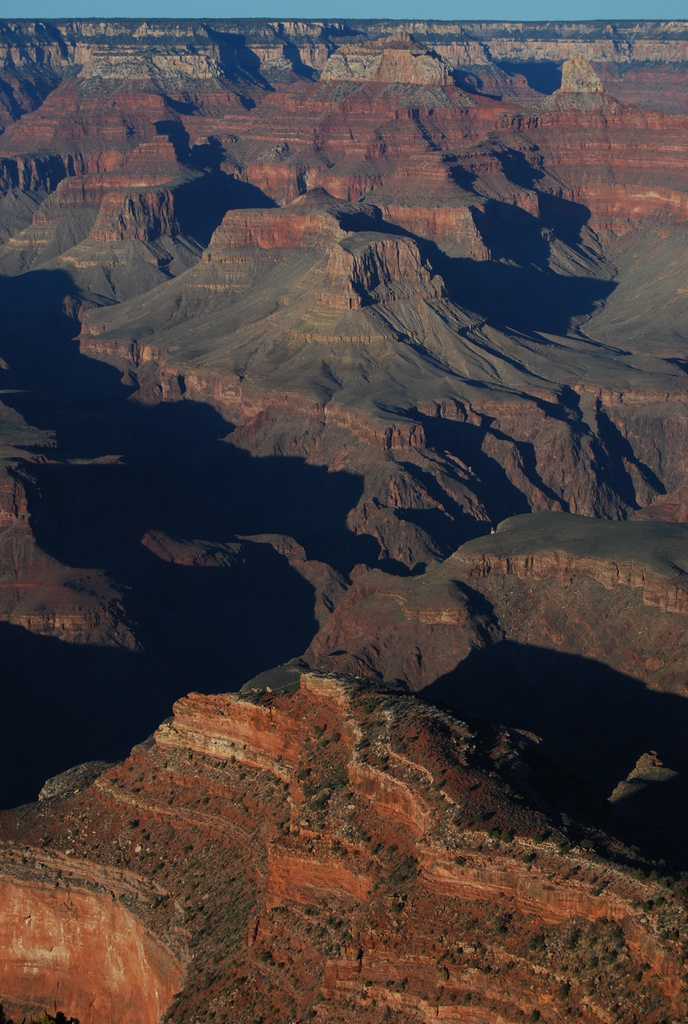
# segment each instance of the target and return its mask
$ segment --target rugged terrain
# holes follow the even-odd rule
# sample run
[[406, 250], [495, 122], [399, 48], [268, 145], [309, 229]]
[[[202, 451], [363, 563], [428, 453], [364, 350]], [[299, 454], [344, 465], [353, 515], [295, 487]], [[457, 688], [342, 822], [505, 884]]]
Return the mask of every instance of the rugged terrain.
[[[22, 934], [21, 946], [1, 959], [0, 991], [12, 994], [8, 1009], [20, 1014], [59, 1000], [82, 1020], [156, 1022], [164, 1009], [165, 1020], [500, 1021], [657, 1022], [685, 1015], [685, 913], [683, 885], [651, 868], [598, 827], [584, 826], [552, 806], [556, 791], [529, 736], [470, 724], [405, 695], [350, 678], [306, 673], [285, 688], [211, 697], [192, 694], [176, 704], [174, 718], [120, 765], [94, 771], [95, 781], [69, 775], [53, 782], [38, 805], [3, 814], [3, 868], [0, 911], [4, 934]], [[98, 964], [85, 982], [85, 965]]]
[[[629, 825], [635, 838], [683, 863], [686, 833], [674, 810], [685, 805], [688, 765], [685, 758], [686, 700], [686, 535], [682, 524], [599, 521], [558, 513], [516, 516], [500, 525], [495, 534], [463, 544], [454, 555], [419, 577], [394, 578], [375, 570], [360, 576], [310, 646], [306, 660], [321, 667], [366, 674], [401, 684], [461, 709], [537, 734], [548, 757], [592, 780], [600, 793], [613, 800], [617, 826]], [[651, 752], [665, 770], [627, 790], [622, 783]]]
[[[688, 22], [548, 24], [93, 20], [0, 22], [0, 634], [8, 684], [2, 806], [34, 800], [46, 779], [85, 761], [98, 765], [51, 787], [41, 805], [6, 814], [9, 936], [45, 902], [35, 941], [37, 964], [73, 900], [84, 941], [60, 944], [41, 993], [10, 955], [0, 993], [18, 1013], [35, 1008], [124, 1020], [137, 999], [154, 1022], [182, 986], [170, 1019], [362, 1019], [401, 1014], [479, 1022], [575, 1019], [657, 1023], [686, 1016], [675, 924], [653, 913], [664, 904], [635, 873], [686, 870], [685, 800], [687, 496], [686, 309]], [[398, 699], [413, 734], [442, 721], [416, 751], [388, 708], [386, 744], [411, 766], [373, 792], [360, 774], [363, 719]], [[415, 786], [447, 754], [439, 733], [464, 728], [413, 698], [375, 689], [375, 679], [445, 702], [471, 724], [478, 760], [443, 761], [458, 793], [423, 797]], [[191, 688], [211, 695], [295, 678], [302, 671], [350, 673], [369, 682], [308, 684], [294, 697], [194, 697], [177, 704], [174, 723], [116, 767]], [[261, 721], [269, 706], [285, 751], [246, 738], [251, 772], [228, 755], [219, 719]], [[322, 775], [307, 783], [309, 739], [287, 709], [303, 700], [305, 720], [338, 733]], [[514, 804], [504, 744], [519, 751], [537, 778]], [[374, 854], [368, 846], [392, 793], [406, 809]], [[546, 875], [557, 893], [574, 878], [576, 925], [544, 895]], [[228, 885], [232, 912], [220, 921], [220, 890], [197, 900], [190, 878]], [[474, 884], [479, 907], [470, 919], [445, 898]], [[493, 835], [465, 814], [484, 787]], [[90, 944], [104, 974], [91, 988], [83, 982], [83, 952]], [[506, 967], [483, 936], [489, 899]], [[142, 965], [125, 992], [117, 979], [132, 958]], [[614, 900], [587, 895], [608, 872]], [[361, 721], [355, 715], [366, 685], [378, 694]], [[591, 948], [601, 927], [613, 930], [603, 957]], [[57, 871], [71, 873], [70, 895], [53, 888]], [[623, 978], [598, 969], [621, 957]], [[497, 885], [489, 861], [512, 879]], [[535, 852], [535, 833], [556, 838]], [[119, 937], [101, 950], [103, 929]]]

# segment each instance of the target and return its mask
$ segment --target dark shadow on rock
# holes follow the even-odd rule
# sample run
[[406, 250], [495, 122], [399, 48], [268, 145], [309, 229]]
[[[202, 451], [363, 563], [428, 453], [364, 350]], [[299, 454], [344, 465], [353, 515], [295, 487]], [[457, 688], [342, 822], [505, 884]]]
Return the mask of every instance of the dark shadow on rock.
[[285, 58], [291, 62], [294, 73], [311, 81], [317, 80], [317, 73], [315, 69], [303, 63], [300, 52], [296, 46], [290, 42], [283, 43], [283, 51]]
[[[481, 235], [491, 252], [493, 260], [506, 259], [516, 259], [522, 267], [530, 263], [542, 269], [546, 267], [549, 253], [549, 244], [543, 234], [541, 221], [530, 213], [513, 204], [489, 199], [484, 205], [484, 214], [477, 210], [473, 214]], [[523, 161], [516, 171], [518, 178], [528, 174], [528, 165]]]
[[4, 806], [35, 798], [44, 779], [87, 759], [120, 759], [171, 713], [173, 702], [190, 690], [221, 692], [237, 690], [250, 677], [302, 652], [318, 627], [313, 618], [313, 588], [268, 544], [245, 544], [236, 565], [204, 567], [168, 563], [142, 548], [138, 557], [132, 542], [126, 566], [118, 573], [117, 583], [125, 588], [126, 616], [143, 648], [140, 652], [73, 644], [39, 636], [0, 622], [0, 642], [6, 682], [4, 702], [7, 735], [1, 753], [6, 762], [0, 797]]
[[[524, 240], [524, 256], [532, 256], [532, 265], [521, 265], [493, 260], [482, 262], [461, 258], [450, 258], [443, 255], [433, 258], [433, 266], [441, 273], [452, 301], [481, 315], [493, 326], [520, 331], [530, 336], [535, 332], [565, 336], [574, 322], [591, 314], [614, 290], [615, 282], [588, 277], [572, 277], [558, 274], [537, 263], [544, 259], [545, 245], [527, 229]], [[513, 238], [509, 237], [507, 244], [497, 243], [504, 253], [513, 249]]]
[[167, 96], [165, 99], [166, 106], [168, 107], [176, 113], [187, 115], [192, 115], [197, 112], [198, 108], [196, 104], [190, 100], [180, 100]]
[[688, 788], [688, 748], [684, 740], [688, 732], [688, 701], [678, 696], [650, 691], [640, 681], [593, 660], [542, 648], [505, 641], [474, 651], [450, 673], [442, 677], [423, 692], [423, 696], [513, 728], [525, 729], [541, 737], [540, 752], [550, 761], [591, 780], [600, 794], [608, 798], [616, 785], [626, 777], [642, 754], [653, 749], [667, 766], [680, 774], [671, 786], [676, 795], [676, 816], [667, 823], [662, 804], [657, 804], [658, 813], [638, 827], [619, 826], [629, 840], [648, 842], [654, 834], [653, 851], [671, 848], [675, 860], [681, 847], [671, 839], [680, 818], [682, 834]]
[[518, 150], [508, 148], [499, 152], [499, 157], [505, 176], [512, 182], [526, 189], [534, 189], [537, 182], [544, 177], [544, 172], [529, 162], [524, 153]]
[[478, 176], [474, 173], [461, 166], [460, 164], [454, 162], [455, 158], [448, 157], [442, 161], [448, 165], [450, 177], [458, 186], [468, 192], [473, 192], [473, 186], [477, 180]]
[[210, 38], [217, 48], [223, 73], [227, 80], [238, 86], [245, 85], [257, 85], [266, 90], [273, 91], [272, 87], [263, 76], [260, 69], [261, 63], [259, 57], [247, 46], [245, 35], [220, 29], [208, 25], [207, 30]]
[[498, 66], [512, 76], [521, 75], [525, 78], [530, 88], [543, 94], [549, 95], [561, 87], [561, 66], [551, 61], [534, 61], [525, 63], [504, 61], [499, 61]]
[[575, 247], [581, 240], [582, 229], [590, 219], [590, 210], [585, 205], [545, 192], [538, 192], [538, 199], [539, 213], [542, 224], [547, 228], [551, 229], [556, 236], [570, 246]]
[[[483, 201], [484, 211], [474, 210], [476, 223], [492, 257], [483, 261], [449, 255], [429, 240], [412, 234], [421, 251], [443, 278], [449, 299], [459, 306], [481, 315], [491, 326], [519, 331], [531, 338], [538, 332], [565, 336], [572, 325], [590, 315], [609, 296], [616, 286], [615, 282], [590, 276], [576, 276], [557, 273], [549, 267], [550, 243], [555, 236], [575, 248], [580, 240], [581, 230], [591, 214], [586, 206], [537, 193], [542, 216], [537, 217], [513, 204], [494, 200]], [[448, 163], [450, 176], [464, 189], [472, 190], [474, 175]], [[514, 160], [517, 175], [524, 177], [538, 172], [523, 159]]]
[[[430, 540], [430, 547], [434, 546], [442, 557], [446, 558], [456, 550], [460, 545], [485, 533], [485, 525], [478, 522], [466, 513], [451, 514], [438, 508], [427, 509], [404, 509], [396, 513], [399, 519], [412, 524], [426, 533]], [[423, 474], [417, 473], [417, 477], [422, 479]], [[384, 568], [378, 564], [375, 568]]]
[[212, 234], [221, 222], [225, 214], [232, 209], [267, 208], [276, 206], [275, 202], [268, 197], [255, 186], [238, 180], [220, 170], [211, 170], [201, 176], [178, 187], [175, 191], [175, 209], [181, 232], [197, 241], [203, 248], [209, 244]]
[[[345, 527], [345, 516], [362, 495], [362, 479], [347, 473], [328, 473], [326, 467], [310, 467], [301, 458], [273, 457], [258, 458], [219, 439], [231, 429], [211, 408], [200, 403], [184, 402], [148, 408], [133, 405], [120, 430], [113, 433], [111, 421], [98, 424], [93, 416], [81, 418], [80, 427], [90, 434], [79, 458], [94, 457], [97, 452], [112, 454], [124, 452], [125, 461], [118, 465], [33, 465], [25, 471], [36, 486], [32, 494], [32, 527], [41, 547], [65, 564], [82, 567], [95, 566], [119, 573], [127, 563], [126, 551], [149, 530], [159, 530], [173, 537], [221, 542], [237, 536], [276, 534], [291, 536], [306, 549], [307, 557], [325, 561], [346, 573], [358, 562], [373, 563], [379, 547], [371, 538], [353, 536]], [[74, 454], [77, 438], [65, 428], [61, 436], [67, 449]], [[12, 403], [25, 414], [31, 413], [30, 402], [20, 396]]]
[[688, 865], [688, 819], [684, 811], [688, 805], [688, 784], [685, 774], [674, 774], [670, 777], [643, 785], [638, 785], [627, 797], [612, 804], [612, 821], [616, 832], [626, 838], [630, 844], [639, 846], [656, 858], [661, 858], [685, 870]]
[[[477, 520], [445, 491], [433, 475], [410, 463], [400, 463], [403, 469], [421, 484], [426, 494], [438, 504], [433, 508], [396, 510], [397, 517], [424, 529], [443, 558], [449, 556], [462, 544], [484, 534], [490, 525]], [[481, 452], [477, 455], [480, 448], [479, 429], [472, 425], [464, 432], [464, 425], [433, 417], [419, 416], [419, 420], [423, 425], [429, 447], [437, 451], [450, 451], [462, 458], [461, 452], [475, 460], [480, 460], [483, 471], [497, 479], [499, 499], [491, 503], [486, 492], [481, 496], [488, 506], [495, 505], [494, 517], [507, 518], [503, 515], [505, 495], [508, 507], [527, 508], [527, 502], [522, 494], [512, 486], [497, 463]]]
[[[79, 300], [72, 278], [66, 272], [37, 270], [14, 278], [0, 277], [0, 305], [3, 310], [3, 320], [0, 336], [0, 354], [8, 367], [0, 369], [0, 388], [39, 389], [48, 392], [67, 390], [69, 375], [62, 369], [72, 367], [79, 356], [76, 338], [78, 325], [73, 312], [73, 303]], [[103, 385], [106, 379], [114, 384], [121, 377], [112, 368], [108, 368], [102, 376]]]
[[3, 699], [3, 741], [0, 748], [0, 808], [36, 799], [44, 780], [74, 765], [89, 760], [120, 760], [171, 714], [173, 701], [193, 689], [209, 692], [237, 691], [246, 680], [304, 649], [315, 627], [305, 612], [312, 603], [312, 590], [268, 545], [251, 545], [237, 571], [171, 565], [145, 552], [147, 559], [130, 600], [128, 612], [141, 615], [140, 636], [145, 650], [131, 651], [113, 647], [79, 645], [33, 634], [20, 627], [0, 622], [0, 646], [5, 684]]
[[637, 457], [628, 440], [611, 420], [603, 409], [599, 409], [596, 414], [598, 435], [604, 447], [604, 455], [597, 458], [602, 470], [601, 478], [608, 477], [612, 487], [631, 508], [638, 508], [635, 492], [635, 486], [631, 476], [626, 469], [626, 465], [634, 466], [645, 483], [659, 494], [666, 494], [666, 489], [653, 470]]
[[453, 78], [456, 85], [464, 91], [470, 94], [477, 95], [482, 95], [492, 99], [498, 100], [502, 99], [501, 94], [486, 91], [483, 79], [474, 71], [469, 71], [458, 68], [453, 70]]
[[[16, 389], [1, 398], [31, 425], [53, 432], [49, 463], [27, 459], [16, 467], [28, 495], [31, 529], [39, 547], [63, 565], [103, 572], [122, 596], [126, 619], [143, 649], [142, 653], [85, 649], [11, 630], [0, 634], [8, 642], [3, 663], [22, 667], [22, 690], [13, 713], [19, 728], [54, 736], [54, 743], [42, 739], [41, 774], [53, 774], [82, 759], [117, 757], [170, 713], [172, 701], [192, 688], [208, 692], [235, 689], [257, 673], [302, 653], [316, 632], [313, 586], [262, 535], [287, 535], [303, 546], [308, 557], [326, 562], [346, 573], [358, 562], [376, 563], [380, 546], [370, 537], [357, 537], [346, 528], [346, 515], [362, 495], [361, 477], [308, 465], [302, 458], [255, 457], [231, 443], [232, 426], [209, 405], [184, 399], [151, 407], [133, 401], [116, 368], [80, 355], [75, 337], [78, 325], [70, 312], [78, 298], [69, 276], [58, 271], [37, 271], [16, 279], [0, 279], [0, 302], [7, 318], [0, 354], [11, 367], [0, 374], [0, 386]], [[34, 778], [30, 742], [23, 753], [14, 750], [14, 783], [4, 799], [25, 798], [24, 772]], [[105, 750], [87, 734], [100, 706], [104, 721], [114, 717]], [[33, 686], [37, 693], [62, 693], [64, 715], [54, 700], [23, 702]], [[82, 699], [90, 709], [78, 737], [70, 721]]]
[[0, 642], [5, 678], [3, 743], [0, 747], [0, 806], [7, 807], [36, 799], [44, 780], [76, 764], [89, 760], [118, 760], [124, 757], [133, 744], [144, 739], [170, 711], [170, 690], [146, 656], [113, 648], [79, 646], [32, 634], [19, 627], [0, 622]]
[[176, 158], [180, 162], [185, 162], [188, 158], [190, 150], [190, 136], [182, 121], [172, 119], [158, 120], [154, 125], [158, 134], [166, 137], [173, 146]]
[[[499, 522], [508, 517], [530, 511], [528, 499], [509, 479], [505, 470], [496, 460], [482, 450], [486, 437], [491, 432], [488, 425], [483, 426], [446, 420], [441, 418], [421, 415], [419, 419], [423, 426], [428, 446], [434, 450], [448, 452], [456, 456], [469, 467], [474, 475], [472, 486], [481, 503], [488, 513], [492, 522]], [[465, 536], [458, 539], [457, 546], [472, 537]]]
[[211, 170], [216, 172], [220, 170], [220, 166], [225, 154], [224, 149], [218, 137], [210, 136], [207, 142], [196, 144], [190, 149], [188, 159], [191, 166], [201, 170]]
[[218, 227], [227, 211], [231, 209], [266, 208], [278, 205], [257, 187], [247, 182], [241, 181], [221, 169], [224, 151], [219, 139], [212, 137], [204, 144], [191, 146], [188, 132], [181, 121], [168, 119], [155, 122], [156, 131], [172, 143], [177, 159], [182, 166], [194, 172], [194, 176], [174, 187], [174, 210], [181, 232], [206, 247], [214, 230]]

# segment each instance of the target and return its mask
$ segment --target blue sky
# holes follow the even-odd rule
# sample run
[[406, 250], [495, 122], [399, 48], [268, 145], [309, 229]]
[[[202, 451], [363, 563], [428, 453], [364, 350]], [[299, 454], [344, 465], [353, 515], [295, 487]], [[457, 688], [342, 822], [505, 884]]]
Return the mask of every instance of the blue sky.
[[87, 17], [196, 17], [219, 18], [245, 17], [312, 18], [431, 18], [446, 20], [556, 20], [688, 19], [688, 0], [597, 0], [192, 0], [64, 0], [0, 0], [0, 18], [28, 17], [32, 18]]

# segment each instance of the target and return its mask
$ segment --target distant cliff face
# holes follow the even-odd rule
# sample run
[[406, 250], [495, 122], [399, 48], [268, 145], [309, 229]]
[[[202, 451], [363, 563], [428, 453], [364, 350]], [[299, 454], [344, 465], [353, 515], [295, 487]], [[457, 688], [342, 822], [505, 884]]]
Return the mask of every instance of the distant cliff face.
[[297, 688], [210, 697], [193, 694], [176, 704], [173, 718], [146, 744], [83, 789], [73, 777], [55, 781], [41, 804], [1, 815], [3, 871], [0, 880], [0, 994], [7, 1008], [25, 1010], [57, 1000], [83, 1022], [166, 1019], [170, 1021], [304, 1017], [328, 1021], [525, 1020], [606, 1022], [612, 1015], [645, 1024], [685, 1013], [681, 938], [686, 927], [682, 884], [646, 877], [645, 865], [599, 829], [560, 819], [539, 788], [543, 782], [532, 737], [467, 724], [401, 693], [377, 688], [360, 679], [304, 673]]

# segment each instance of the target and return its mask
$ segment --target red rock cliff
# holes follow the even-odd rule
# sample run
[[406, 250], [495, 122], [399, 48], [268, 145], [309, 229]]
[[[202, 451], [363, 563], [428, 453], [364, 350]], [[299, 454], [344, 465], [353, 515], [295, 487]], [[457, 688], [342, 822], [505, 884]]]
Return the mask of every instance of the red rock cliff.
[[[356, 679], [306, 673], [297, 691], [253, 690], [241, 697], [187, 698], [176, 705], [174, 718], [125, 762], [106, 771], [83, 793], [66, 777], [40, 806], [2, 815], [4, 949], [0, 994], [15, 1005], [59, 1002], [84, 1021], [122, 1021], [135, 1000], [141, 1020], [154, 1020], [181, 984], [166, 1014], [174, 1022], [211, 1009], [241, 1021], [256, 1015], [313, 1014], [326, 1021], [399, 1016], [400, 1020], [516, 1020], [538, 1008], [543, 1020], [557, 1024], [570, 1009], [584, 1022], [606, 1022], [615, 1005], [629, 1021], [657, 1022], [668, 1013], [686, 1012], [678, 935], [685, 915], [680, 889], [663, 888], [609, 858], [614, 845], [597, 831], [583, 847], [570, 844], [542, 806], [535, 810], [520, 758], [529, 741], [470, 729], [464, 722], [397, 692], [373, 691]], [[28, 964], [47, 966], [38, 983]], [[508, 750], [509, 771], [497, 754]], [[96, 975], [83, 969], [96, 957]], [[642, 909], [656, 898], [656, 911]]]

